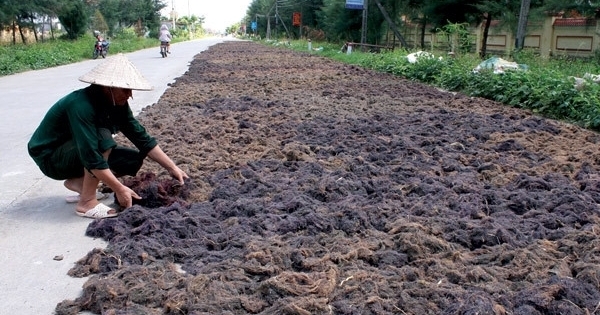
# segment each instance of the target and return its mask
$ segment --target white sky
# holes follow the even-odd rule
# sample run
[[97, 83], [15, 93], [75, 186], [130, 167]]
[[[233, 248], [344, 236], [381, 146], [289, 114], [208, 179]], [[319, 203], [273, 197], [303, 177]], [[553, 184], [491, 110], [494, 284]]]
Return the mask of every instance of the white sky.
[[244, 17], [249, 6], [253, 0], [162, 0], [168, 6], [161, 11], [161, 15], [168, 17], [173, 7], [179, 16], [195, 15], [199, 17], [204, 16], [205, 20], [203, 27], [207, 29], [211, 29], [219, 31], [223, 31], [228, 27], [238, 22]]

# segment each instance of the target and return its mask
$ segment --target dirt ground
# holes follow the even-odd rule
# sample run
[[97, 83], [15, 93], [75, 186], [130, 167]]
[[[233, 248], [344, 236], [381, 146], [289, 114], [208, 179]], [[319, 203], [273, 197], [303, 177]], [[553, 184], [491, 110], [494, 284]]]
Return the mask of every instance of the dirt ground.
[[158, 102], [138, 116], [160, 145], [192, 178], [180, 188], [156, 165], [148, 161], [139, 176], [125, 181], [143, 195], [145, 202], [124, 211], [119, 217], [91, 222], [86, 235], [110, 241], [106, 250], [94, 249], [69, 272], [73, 276], [89, 276], [83, 295], [58, 304], [56, 314], [74, 314], [82, 310], [107, 314], [600, 314], [600, 136], [596, 133], [489, 101], [448, 92], [388, 75], [330, 61], [315, 55], [248, 42], [226, 42], [197, 55], [186, 74], [177, 79]]

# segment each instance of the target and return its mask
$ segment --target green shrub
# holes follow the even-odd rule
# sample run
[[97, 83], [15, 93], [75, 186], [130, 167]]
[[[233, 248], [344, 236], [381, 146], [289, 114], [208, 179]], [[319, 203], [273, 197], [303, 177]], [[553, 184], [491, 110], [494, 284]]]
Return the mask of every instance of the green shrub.
[[446, 66], [440, 69], [440, 71], [436, 77], [435, 85], [446, 90], [453, 91], [461, 91], [466, 90], [472, 80], [473, 75], [472, 70], [474, 64], [477, 64], [478, 61], [473, 58], [468, 58], [464, 57], [462, 58], [456, 58], [450, 59], [446, 62]]
[[409, 79], [426, 83], [431, 84], [435, 82], [437, 77], [446, 66], [448, 62], [445, 60], [440, 60], [436, 58], [426, 58], [421, 57], [417, 61], [406, 68], [404, 76]]

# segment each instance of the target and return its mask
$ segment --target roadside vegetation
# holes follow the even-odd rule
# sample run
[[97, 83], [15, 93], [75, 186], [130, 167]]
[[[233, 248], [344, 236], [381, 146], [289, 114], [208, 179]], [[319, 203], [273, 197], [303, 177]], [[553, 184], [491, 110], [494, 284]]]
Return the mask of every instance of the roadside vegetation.
[[[471, 96], [494, 100], [510, 106], [529, 110], [543, 116], [568, 122], [593, 130], [600, 131], [600, 86], [591, 79], [583, 79], [587, 74], [600, 75], [600, 67], [597, 58], [583, 59], [558, 58], [554, 59], [541, 58], [525, 50], [514, 54], [511, 59], [527, 66], [527, 70], [509, 70], [502, 74], [496, 74], [490, 70], [474, 73], [473, 69], [483, 61], [475, 54], [462, 54], [452, 58], [440, 53], [434, 58], [421, 58], [415, 63], [409, 63], [407, 56], [411, 51], [401, 50], [377, 53], [362, 52], [357, 48], [350, 54], [343, 53], [341, 44], [321, 43], [312, 43], [312, 49], [310, 53], [333, 59], [342, 62], [396, 75], [410, 80], [423, 82], [449, 91], [462, 93]], [[307, 41], [294, 41], [289, 43], [266, 42], [266, 44], [277, 45], [300, 51], [308, 51]]]
[[[392, 52], [370, 53], [355, 49], [352, 54], [342, 53], [342, 45], [326, 42], [313, 42], [311, 53], [342, 62], [396, 75], [410, 80], [423, 82], [450, 91], [493, 100], [515, 107], [529, 110], [543, 116], [568, 122], [593, 130], [600, 131], [600, 86], [592, 80], [583, 78], [586, 73], [595, 75], [600, 73], [600, 64], [596, 58], [588, 59], [573, 59], [563, 58], [549, 59], [541, 58], [527, 51], [522, 51], [513, 55], [511, 59], [518, 63], [527, 65], [528, 71], [507, 71], [503, 74], [495, 74], [491, 71], [473, 73], [473, 69], [481, 62], [479, 56], [472, 54], [461, 54], [452, 58], [440, 53], [442, 58], [421, 58], [415, 63], [410, 63], [406, 57], [411, 51], [398, 49]], [[0, 76], [30, 70], [47, 68], [90, 59], [92, 53], [94, 38], [90, 35], [85, 35], [77, 40], [54, 40], [32, 45], [12, 45], [0, 46]], [[122, 53], [158, 46], [158, 42], [153, 38], [138, 37], [132, 32], [124, 31], [111, 39], [110, 54]], [[307, 42], [302, 40], [288, 42], [262, 41], [267, 45], [277, 45], [291, 49], [308, 52]], [[181, 37], [175, 41], [182, 41]]]
[[[348, 10], [344, 0], [310, 0], [296, 3], [292, 1], [252, 0], [243, 22], [247, 29], [237, 25], [228, 31], [239, 34], [250, 33], [256, 38], [309, 38], [313, 39], [311, 53], [433, 85], [446, 90], [494, 100], [512, 106], [529, 110], [544, 116], [569, 122], [600, 131], [600, 88], [594, 81], [582, 79], [588, 74], [595, 75], [600, 74], [600, 53], [589, 59], [542, 58], [522, 48], [524, 32], [519, 27], [528, 25], [526, 20], [515, 21], [514, 16], [530, 16], [533, 21], [550, 12], [571, 17], [595, 18], [600, 4], [577, 1], [508, 0], [499, 5], [496, 0], [458, 0], [436, 1], [377, 0], [369, 3], [368, 16], [369, 28], [362, 33], [362, 10]], [[157, 46], [156, 33], [161, 23], [168, 22], [167, 17], [160, 17], [160, 11], [168, 5], [165, 1], [150, 2], [143, 0], [122, 1], [100, 0], [86, 3], [75, 0], [55, 0], [40, 2], [24, 0], [15, 4], [0, 0], [0, 25], [12, 33], [13, 43], [0, 46], [0, 75], [56, 66], [91, 58], [94, 41], [90, 30], [99, 30], [109, 38], [111, 43], [109, 54], [132, 51]], [[424, 58], [415, 63], [408, 62], [406, 56], [420, 48], [398, 49], [392, 52], [366, 53], [357, 49], [351, 54], [341, 53], [341, 42], [348, 41], [359, 42], [364, 35], [367, 43], [379, 43], [390, 31], [390, 25], [403, 23], [407, 18], [423, 30], [427, 27], [446, 33], [452, 40], [450, 46], [457, 56], [450, 58], [444, 53], [435, 54], [444, 58]], [[518, 43], [516, 52], [505, 58], [528, 66], [527, 71], [508, 71], [502, 74], [485, 71], [478, 73], [472, 71], [482, 60], [490, 57], [483, 48], [477, 55], [472, 53], [472, 41], [465, 34], [466, 25], [476, 25], [485, 21], [487, 28], [492, 19], [503, 21], [502, 25], [515, 32]], [[67, 33], [48, 41], [35, 36], [35, 43], [20, 44], [15, 41], [19, 32], [23, 42], [28, 42], [19, 30], [39, 30], [41, 22], [58, 18]], [[178, 17], [172, 33], [202, 30], [204, 17]], [[294, 49], [307, 51], [307, 42], [302, 39], [285, 43]], [[280, 20], [271, 30], [269, 22], [275, 11]], [[292, 16], [301, 11], [302, 23], [294, 25]], [[175, 39], [182, 40], [190, 37], [182, 35]], [[403, 41], [400, 34], [396, 33], [397, 40]], [[269, 40], [266, 44], [280, 43]], [[425, 47], [422, 37], [420, 47]]]
[[[305, 8], [303, 2], [282, 6], [269, 0], [253, 0], [248, 10], [247, 19], [254, 21], [256, 26], [253, 34], [258, 38], [277, 38], [277, 34], [283, 34], [290, 38], [300, 38], [299, 34], [313, 40], [312, 48], [323, 48], [312, 53], [433, 85], [446, 90], [494, 100], [512, 106], [529, 110], [544, 116], [569, 122], [600, 132], [600, 87], [591, 80], [582, 80], [586, 73], [600, 74], [599, 53], [588, 59], [572, 59], [567, 57], [541, 58], [525, 49], [524, 41], [528, 23], [539, 23], [550, 14], [567, 18], [597, 19], [600, 8], [600, 3], [587, 1], [561, 0], [509, 0], [500, 2], [496, 0], [425, 0], [421, 1], [399, 0], [377, 0], [368, 2], [368, 19], [362, 19], [363, 10], [346, 10], [343, 0], [308, 0], [312, 4]], [[491, 70], [475, 74], [472, 70], [480, 63], [490, 57], [486, 49], [488, 31], [492, 21], [497, 21], [502, 29], [510, 31], [516, 40], [515, 52], [502, 58], [529, 66], [527, 71], [509, 71], [503, 74], [494, 74]], [[413, 27], [420, 29], [420, 38], [412, 45], [401, 45], [410, 49], [373, 54], [356, 51], [350, 55], [340, 52], [342, 44], [328, 44], [324, 42], [362, 42], [383, 45], [394, 24], [401, 26], [408, 22]], [[425, 30], [447, 33], [450, 42], [443, 54], [432, 53], [445, 58], [422, 59], [411, 65], [405, 56], [425, 47]], [[473, 52], [474, 41], [465, 33], [465, 25], [484, 25], [483, 46], [479, 52], [470, 54], [464, 52]], [[274, 6], [283, 22], [273, 29], [269, 28], [268, 17]], [[286, 25], [293, 25], [293, 12], [302, 12], [302, 28], [282, 28]], [[292, 41], [290, 47], [307, 51], [306, 41]], [[451, 50], [457, 53], [455, 58], [448, 58], [445, 52]], [[394, 40], [402, 41], [402, 35], [395, 32]], [[369, 26], [365, 32], [360, 32], [365, 21]]]
[[4, 75], [62, 65], [91, 58], [95, 41], [92, 31], [99, 31], [105, 39], [110, 41], [109, 54], [134, 51], [159, 45], [158, 39], [159, 29], [162, 24], [167, 24], [173, 37], [174, 42], [193, 37], [197, 38], [204, 35], [203, 23], [205, 18], [194, 16], [179, 16], [176, 21], [169, 17], [161, 16], [161, 10], [167, 7], [167, 3], [163, 1], [133, 0], [125, 1], [103, 0], [92, 1], [70, 0], [24, 0], [16, 1], [0, 0], [0, 75]]
[[[8, 75], [20, 72], [47, 68], [81, 61], [91, 59], [95, 41], [93, 36], [90, 34], [82, 36], [76, 40], [59, 39], [51, 40], [42, 43], [30, 44], [0, 45], [0, 75]], [[158, 47], [160, 43], [154, 38], [137, 37], [134, 33], [124, 30], [112, 38], [109, 38], [110, 45], [109, 56], [113, 54], [130, 52], [152, 47]]]

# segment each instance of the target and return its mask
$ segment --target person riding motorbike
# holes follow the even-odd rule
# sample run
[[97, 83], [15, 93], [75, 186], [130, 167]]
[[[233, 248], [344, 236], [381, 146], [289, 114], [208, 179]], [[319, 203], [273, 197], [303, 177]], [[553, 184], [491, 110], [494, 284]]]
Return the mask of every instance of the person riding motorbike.
[[159, 38], [160, 43], [161, 41], [161, 45], [166, 44], [167, 53], [170, 54], [170, 41], [172, 40], [172, 36], [166, 24], [163, 24], [160, 29]]
[[103, 42], [101, 41], [104, 41], [104, 38], [102, 37], [100, 32], [96, 30], [92, 33], [94, 33], [94, 37], [98, 40], [97, 41]]
[[96, 47], [98, 47], [94, 49], [98, 50], [98, 48], [101, 48], [102, 52], [95, 52], [94, 57], [97, 57], [97, 54], [102, 54], [103, 58], [104, 56], [105, 58], [108, 51], [109, 46], [109, 42], [103, 38], [100, 32], [96, 30], [93, 32], [95, 39], [96, 37]]

